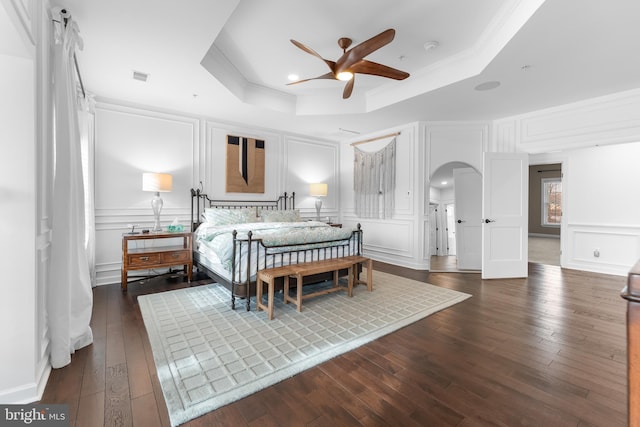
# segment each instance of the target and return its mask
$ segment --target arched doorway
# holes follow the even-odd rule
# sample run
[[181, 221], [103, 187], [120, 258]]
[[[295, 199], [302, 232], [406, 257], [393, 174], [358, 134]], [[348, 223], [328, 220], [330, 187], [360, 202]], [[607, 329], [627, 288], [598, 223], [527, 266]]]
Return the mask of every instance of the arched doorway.
[[[461, 162], [449, 162], [436, 169], [429, 180], [429, 206], [430, 272], [449, 271], [480, 272], [481, 266], [481, 174], [469, 164]], [[456, 186], [456, 177], [459, 182]]]

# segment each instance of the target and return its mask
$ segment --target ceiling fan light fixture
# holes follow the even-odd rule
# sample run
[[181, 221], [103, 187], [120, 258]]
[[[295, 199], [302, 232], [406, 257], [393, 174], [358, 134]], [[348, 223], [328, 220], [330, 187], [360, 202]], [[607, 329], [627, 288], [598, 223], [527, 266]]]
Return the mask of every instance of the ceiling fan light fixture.
[[297, 48], [323, 61], [328, 67], [330, 71], [322, 75], [289, 83], [287, 84], [295, 84], [320, 79], [336, 79], [340, 81], [346, 82], [342, 96], [344, 100], [351, 96], [355, 81], [354, 74], [364, 74], [377, 76], [399, 80], [403, 80], [409, 77], [409, 73], [381, 64], [369, 61], [363, 58], [388, 44], [394, 39], [395, 34], [395, 30], [390, 28], [367, 40], [350, 49], [351, 39], [342, 37], [338, 41], [339, 47], [343, 50], [343, 54], [335, 61], [323, 58], [319, 53], [299, 42], [293, 39], [289, 39]]
[[343, 81], [347, 81], [351, 80], [354, 76], [352, 72], [347, 71], [343, 71], [339, 73], [336, 76], [338, 80]]

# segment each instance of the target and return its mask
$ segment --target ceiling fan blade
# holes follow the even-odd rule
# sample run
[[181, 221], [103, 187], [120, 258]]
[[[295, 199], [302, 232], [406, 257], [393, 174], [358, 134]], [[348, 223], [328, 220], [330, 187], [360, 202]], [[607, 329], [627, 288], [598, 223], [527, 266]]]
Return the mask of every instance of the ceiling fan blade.
[[391, 42], [395, 36], [395, 29], [387, 29], [381, 33], [361, 43], [344, 53], [341, 58], [339, 58], [334, 67], [334, 72], [337, 74], [348, 69], [357, 62], [361, 60], [368, 55]]
[[349, 70], [354, 73], [366, 74], [379, 76], [393, 79], [398, 80], [403, 80], [410, 76], [410, 74], [406, 72], [381, 64], [365, 60], [361, 60], [353, 65]]
[[292, 39], [289, 40], [295, 45], [295, 46], [304, 51], [320, 59], [326, 63], [332, 71], [332, 73], [335, 69], [336, 62], [328, 60], [323, 58], [322, 56], [312, 49], [297, 41]]
[[329, 72], [323, 75], [311, 78], [300, 80], [295, 81], [293, 82], [287, 83], [287, 85], [291, 85], [306, 82], [311, 80], [322, 79], [331, 79], [335, 80], [336, 79], [333, 73]]
[[347, 82], [343, 91], [343, 99], [346, 99], [350, 97], [352, 93], [354, 85], [355, 77], [355, 76], [348, 81]]

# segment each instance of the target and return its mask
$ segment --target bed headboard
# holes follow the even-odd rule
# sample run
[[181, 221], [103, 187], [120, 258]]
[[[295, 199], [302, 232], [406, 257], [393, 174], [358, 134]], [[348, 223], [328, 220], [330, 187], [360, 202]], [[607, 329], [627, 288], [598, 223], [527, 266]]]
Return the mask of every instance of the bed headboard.
[[236, 209], [251, 207], [256, 207], [261, 209], [276, 210], [290, 210], [295, 209], [295, 191], [289, 194], [286, 192], [277, 199], [269, 201], [261, 200], [214, 200], [209, 198], [207, 194], [203, 193], [200, 189], [191, 189], [191, 216], [192, 232], [201, 224], [201, 216], [205, 208]]

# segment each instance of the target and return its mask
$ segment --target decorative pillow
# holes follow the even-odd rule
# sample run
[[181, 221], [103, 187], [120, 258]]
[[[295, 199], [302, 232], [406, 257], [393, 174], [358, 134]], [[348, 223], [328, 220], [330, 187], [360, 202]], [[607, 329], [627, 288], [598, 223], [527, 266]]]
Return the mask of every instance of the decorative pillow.
[[263, 222], [299, 222], [301, 219], [299, 210], [295, 209], [293, 210], [262, 210], [260, 215]]
[[205, 208], [203, 215], [207, 223], [214, 225], [227, 225], [254, 222], [258, 221], [255, 208], [241, 208], [237, 209], [217, 208]]

